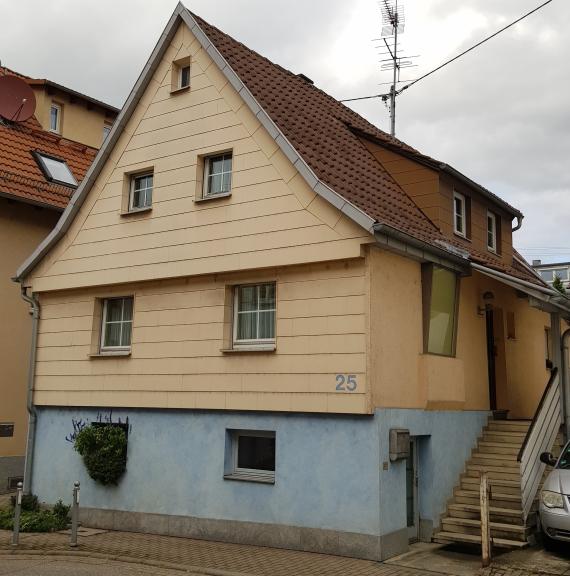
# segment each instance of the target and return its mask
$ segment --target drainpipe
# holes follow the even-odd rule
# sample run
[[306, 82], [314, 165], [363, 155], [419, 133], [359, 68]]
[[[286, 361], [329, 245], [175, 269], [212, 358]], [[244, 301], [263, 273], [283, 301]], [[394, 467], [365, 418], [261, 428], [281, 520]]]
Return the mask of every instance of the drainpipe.
[[35, 377], [35, 372], [37, 341], [40, 313], [40, 305], [36, 295], [28, 296], [26, 287], [21, 286], [21, 297], [31, 306], [32, 324], [32, 333], [29, 365], [27, 395], [27, 408], [29, 416], [29, 422], [26, 452], [24, 478], [24, 493], [28, 495], [31, 491], [31, 483], [36, 431], [37, 413], [36, 409], [33, 403], [33, 393]]
[[521, 214], [516, 216], [517, 220], [517, 222], [516, 226], [512, 228], [512, 232], [518, 231], [522, 226], [524, 215]]
[[562, 392], [563, 414], [565, 441], [570, 440], [570, 376], [569, 355], [568, 357], [570, 346], [570, 329], [567, 329], [562, 336], [561, 349], [562, 353], [561, 360], [561, 386]]

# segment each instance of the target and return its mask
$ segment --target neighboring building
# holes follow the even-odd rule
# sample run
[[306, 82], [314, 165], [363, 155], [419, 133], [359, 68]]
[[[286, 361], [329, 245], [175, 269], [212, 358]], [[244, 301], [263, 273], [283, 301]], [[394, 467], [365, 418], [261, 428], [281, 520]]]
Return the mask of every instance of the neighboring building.
[[[28, 121], [16, 123], [0, 119], [0, 242], [2, 246], [2, 256], [0, 260], [0, 363], [2, 367], [0, 377], [0, 493], [12, 488], [23, 478], [28, 415], [26, 404], [31, 331], [28, 306], [22, 300], [18, 288], [11, 280], [16, 266], [41, 242], [54, 227], [95, 156], [96, 149], [53, 134], [43, 129], [36, 118], [32, 117]], [[9, 75], [24, 77], [0, 67], [0, 76]], [[83, 120], [91, 114], [85, 109]]]
[[[558, 346], [560, 319], [570, 317], [569, 301], [545, 285], [512, 247], [512, 223], [520, 228], [521, 213], [471, 180], [382, 132], [300, 76], [271, 63], [178, 5], [98, 157], [56, 230], [20, 267], [17, 278], [40, 315], [34, 388], [38, 430], [27, 463], [26, 485], [48, 503], [67, 497], [72, 480], [81, 480], [83, 522], [96, 526], [271, 545], [381, 559], [406, 550], [409, 541], [432, 538], [481, 432], [494, 410], [515, 419], [532, 419], [545, 389], [558, 391], [558, 376], [546, 368], [545, 329]], [[129, 421], [127, 472], [116, 488], [104, 488], [90, 480], [69, 439], [79, 422]], [[492, 445], [510, 438], [490, 459], [509, 469], [503, 488], [524, 494], [522, 502], [511, 496], [514, 524], [500, 543], [523, 546], [526, 495], [514, 456], [525, 436], [513, 422], [499, 422]], [[446, 523], [458, 525], [457, 535], [446, 528], [438, 538], [477, 538], [476, 505], [468, 504]], [[478, 470], [489, 464], [485, 458], [466, 467], [467, 497], [477, 498]], [[560, 411], [551, 412], [549, 427], [560, 424]]]
[[566, 289], [570, 289], [570, 262], [552, 263], [544, 264], [539, 260], [532, 260], [532, 266], [547, 284], [552, 285], [556, 277], [560, 279], [563, 285]]
[[66, 139], [81, 143], [93, 148], [99, 148], [110, 131], [119, 110], [112, 106], [49, 80], [31, 78], [15, 72], [4, 67], [0, 67], [0, 75], [7, 74], [16, 75], [24, 80], [33, 88], [36, 101], [35, 117], [44, 130], [61, 136]]

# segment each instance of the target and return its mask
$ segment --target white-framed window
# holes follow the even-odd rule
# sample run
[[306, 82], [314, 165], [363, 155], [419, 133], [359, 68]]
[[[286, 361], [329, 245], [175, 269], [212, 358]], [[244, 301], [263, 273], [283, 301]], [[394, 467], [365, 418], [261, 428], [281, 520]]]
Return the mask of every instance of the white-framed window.
[[568, 268], [558, 268], [556, 269], [541, 269], [538, 271], [542, 279], [547, 282], [552, 283], [557, 276], [561, 281], [568, 281], [569, 277], [569, 272]]
[[458, 192], [454, 190], [453, 197], [453, 212], [454, 232], [459, 235], [465, 237], [467, 236], [466, 207], [466, 200], [464, 196]]
[[487, 248], [493, 252], [497, 252], [497, 220], [496, 215], [489, 211], [487, 213]]
[[50, 107], [49, 128], [50, 132], [61, 133], [61, 127], [62, 105], [58, 104], [53, 101]]
[[152, 207], [153, 179], [153, 172], [148, 173], [131, 175], [129, 202], [129, 211], [134, 211], [143, 210]]
[[131, 346], [132, 325], [133, 317], [133, 296], [127, 297], [108, 298], [102, 301], [102, 314], [101, 337], [100, 348], [102, 352], [112, 352], [129, 351]]
[[272, 483], [275, 481], [276, 459], [276, 436], [274, 431], [229, 430], [230, 450], [230, 467], [226, 472], [225, 477]]
[[73, 188], [77, 187], [78, 183], [70, 169], [64, 160], [36, 151], [33, 154], [37, 161], [40, 168], [47, 179], [51, 182]]
[[234, 296], [234, 318], [233, 341], [234, 347], [245, 346], [270, 345], [275, 343], [276, 294], [276, 287], [275, 283], [256, 284], [236, 286]]
[[178, 74], [178, 88], [184, 88], [190, 86], [190, 64], [180, 66]]
[[227, 152], [213, 156], [208, 156], [204, 158], [204, 182], [203, 197], [206, 198], [221, 195], [229, 194], [231, 190], [232, 170], [232, 152]]

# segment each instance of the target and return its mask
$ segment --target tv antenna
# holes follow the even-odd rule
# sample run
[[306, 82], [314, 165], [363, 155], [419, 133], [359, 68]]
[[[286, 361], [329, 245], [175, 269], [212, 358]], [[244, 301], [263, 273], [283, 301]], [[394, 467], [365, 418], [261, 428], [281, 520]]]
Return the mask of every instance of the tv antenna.
[[393, 79], [389, 94], [383, 95], [382, 100], [386, 103], [389, 99], [390, 125], [390, 134], [395, 137], [397, 83], [400, 82], [400, 73], [402, 69], [408, 68], [414, 66], [413, 59], [418, 55], [412, 56], [401, 55], [399, 35], [404, 32], [405, 24], [405, 16], [403, 3], [398, 0], [381, 0], [380, 5], [382, 17], [382, 25], [381, 38], [374, 40], [379, 40], [383, 43], [378, 47], [381, 51], [381, 71], [392, 71]]

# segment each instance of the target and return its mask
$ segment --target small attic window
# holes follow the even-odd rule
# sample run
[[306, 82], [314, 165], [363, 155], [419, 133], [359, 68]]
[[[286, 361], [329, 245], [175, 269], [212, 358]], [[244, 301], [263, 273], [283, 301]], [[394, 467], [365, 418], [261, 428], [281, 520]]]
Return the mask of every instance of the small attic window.
[[171, 89], [171, 93], [175, 93], [180, 91], [184, 91], [190, 88], [191, 74], [191, 64], [190, 57], [186, 57], [175, 61], [172, 64]]
[[73, 174], [64, 160], [38, 152], [34, 152], [34, 155], [39, 166], [47, 179], [51, 182], [69, 187], [76, 188], [78, 184]]

